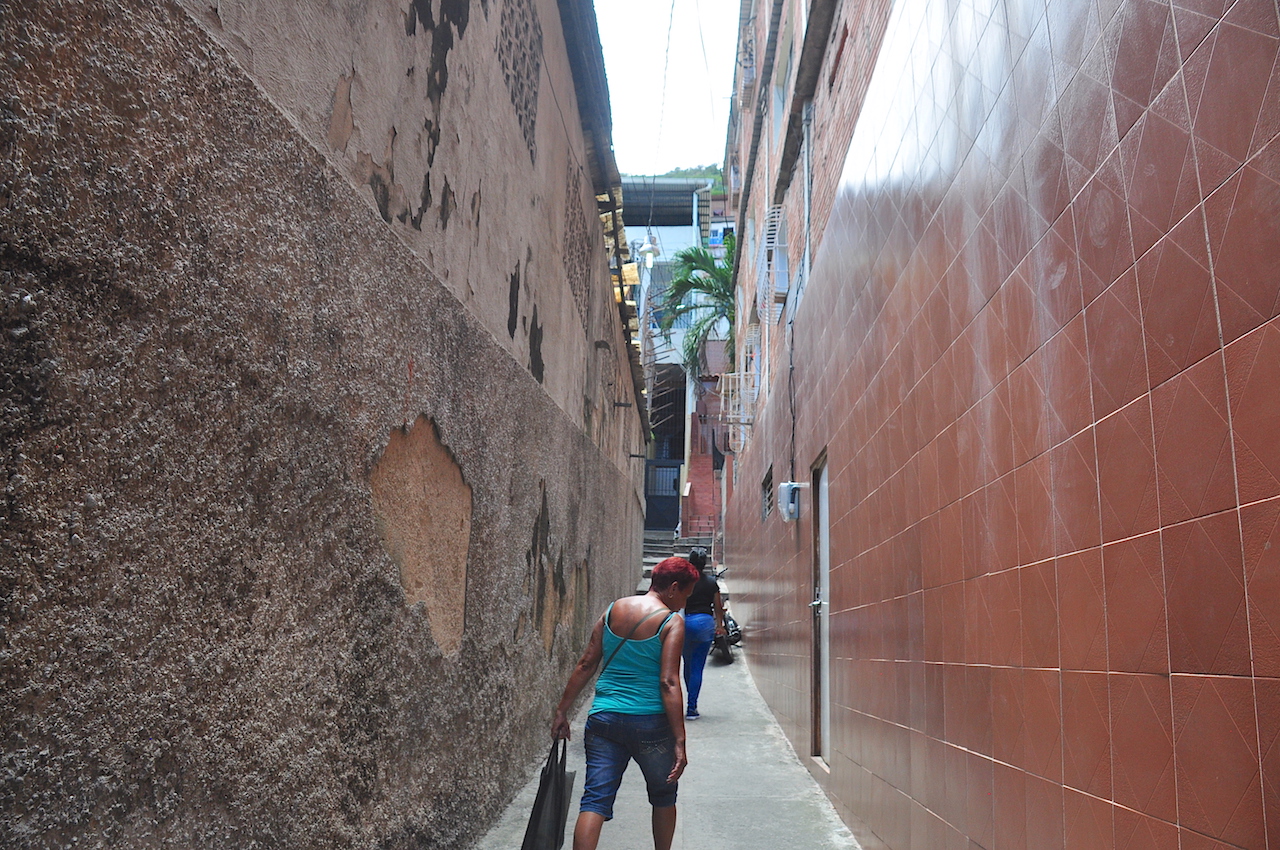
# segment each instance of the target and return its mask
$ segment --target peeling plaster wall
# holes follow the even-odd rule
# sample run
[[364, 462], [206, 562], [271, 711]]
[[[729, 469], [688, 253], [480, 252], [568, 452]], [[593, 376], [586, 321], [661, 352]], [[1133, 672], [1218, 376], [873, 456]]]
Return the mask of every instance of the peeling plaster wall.
[[[621, 389], [589, 384], [583, 367], [598, 340], [615, 347], [616, 309], [603, 284], [607, 275], [586, 150], [577, 122], [578, 106], [555, 0], [399, 0], [392, 2], [309, 0], [282, 4], [274, 0], [180, 0], [300, 130], [359, 190], [359, 194], [512, 354], [523, 363], [570, 416], [586, 427], [591, 417], [606, 417], [611, 433]], [[504, 285], [518, 277], [518, 290]]]
[[434, 640], [446, 656], [458, 652], [465, 627], [467, 562], [472, 519], [472, 491], [447, 447], [440, 441], [439, 430], [434, 421], [421, 417], [410, 427], [394, 430], [379, 462], [375, 466], [370, 478], [372, 500], [380, 536], [398, 571], [407, 604], [423, 603]]
[[[241, 35], [222, 46], [175, 3], [38, 1], [8, 6], [0, 17], [0, 845], [14, 847], [466, 847], [524, 779], [587, 627], [607, 600], [633, 588], [643, 514], [634, 462], [618, 455], [640, 434], [634, 410], [579, 401], [626, 374], [621, 335], [605, 336], [604, 260], [591, 250], [591, 312], [584, 325], [566, 275], [551, 272], [563, 260], [566, 170], [579, 145], [570, 91], [558, 91], [565, 121], [538, 121], [539, 175], [529, 171], [530, 153], [516, 118], [481, 109], [461, 122], [457, 91], [504, 92], [500, 64], [492, 61], [500, 3], [472, 7], [465, 37], [457, 26], [441, 114], [460, 116], [441, 132], [458, 170], [448, 173], [458, 204], [445, 233], [439, 209], [425, 216], [421, 246], [412, 226], [380, 216], [369, 187], [352, 178], [363, 150], [381, 167], [396, 163], [370, 140], [387, 128], [368, 118], [366, 92], [375, 85], [364, 61], [337, 64], [316, 90], [352, 88], [346, 155], [319, 154], [330, 138], [329, 94], [306, 109], [280, 109], [312, 73], [289, 65], [332, 53], [316, 27], [335, 24], [294, 10], [256, 13], [293, 46], [272, 64]], [[462, 630], [443, 650], [426, 604], [412, 604], [375, 509], [371, 478], [400, 429], [433, 421], [436, 456], [450, 458], [471, 497]], [[405, 39], [406, 17], [358, 28], [368, 55]], [[545, 66], [563, 65], [553, 17], [542, 16]], [[348, 3], [333, 13], [347, 27], [374, 20], [364, 3]], [[524, 329], [541, 325], [541, 379], [532, 370]], [[466, 223], [481, 189], [479, 228]], [[508, 335], [509, 303], [516, 303], [516, 332]]]

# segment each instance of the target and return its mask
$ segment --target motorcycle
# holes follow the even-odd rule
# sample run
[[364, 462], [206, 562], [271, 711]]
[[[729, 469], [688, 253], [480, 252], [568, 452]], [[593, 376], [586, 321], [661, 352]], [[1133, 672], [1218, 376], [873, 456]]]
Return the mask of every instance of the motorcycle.
[[[728, 606], [729, 594], [722, 587], [721, 596], [724, 607], [724, 615], [725, 635], [717, 634], [714, 639], [712, 649], [712, 654], [725, 664], [733, 663], [733, 656], [732, 647], [740, 645], [742, 638], [741, 629], [731, 613]], [[722, 569], [715, 574], [718, 582], [727, 570]]]

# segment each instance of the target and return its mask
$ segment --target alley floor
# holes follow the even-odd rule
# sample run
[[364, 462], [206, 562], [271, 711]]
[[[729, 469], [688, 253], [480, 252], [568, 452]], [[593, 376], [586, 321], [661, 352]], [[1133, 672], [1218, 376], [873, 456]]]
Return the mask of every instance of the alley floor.
[[[858, 844], [794, 752], [753, 684], [744, 655], [738, 650], [731, 665], [708, 661], [700, 703], [702, 718], [687, 724], [689, 765], [680, 782], [678, 823], [673, 850], [773, 850], [790, 847], [799, 850], [859, 850]], [[601, 850], [642, 850], [652, 846], [649, 808], [640, 771], [633, 763], [626, 774], [616, 802], [614, 819], [605, 824], [600, 843]], [[519, 850], [538, 781], [536, 767], [532, 777], [488, 834], [476, 846], [476, 850]], [[569, 769], [577, 771], [564, 848], [572, 846], [572, 830], [582, 789], [583, 765], [582, 729], [587, 702], [574, 724], [569, 751]]]

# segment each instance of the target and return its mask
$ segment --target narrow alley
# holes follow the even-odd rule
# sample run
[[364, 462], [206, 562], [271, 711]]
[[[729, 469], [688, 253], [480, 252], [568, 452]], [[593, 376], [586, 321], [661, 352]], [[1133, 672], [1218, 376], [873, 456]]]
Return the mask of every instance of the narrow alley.
[[[688, 614], [700, 648], [720, 624], [712, 582], [683, 561], [643, 570], [696, 542], [724, 570], [744, 639], [732, 666], [710, 666], [680, 799], [679, 850], [1280, 850], [1280, 3], [1275, 0], [672, 0], [0, 0], [0, 848], [32, 850], [514, 850], [553, 716], [602, 611], [621, 598], [624, 617]], [[674, 721], [675, 642], [633, 647], [641, 688], [607, 709], [666, 735]], [[646, 800], [632, 771], [600, 850], [650, 847]], [[581, 717], [573, 746], [582, 791]]]
[[[734, 662], [708, 661], [700, 704], [702, 718], [687, 724], [689, 765], [681, 779], [678, 804], [679, 817], [673, 850], [801, 850], [857, 850], [860, 846], [795, 753], [752, 682], [745, 654], [737, 649]], [[617, 798], [614, 819], [605, 825], [600, 842], [603, 847], [643, 848], [652, 846], [649, 807], [641, 774], [634, 765], [627, 771]], [[533, 777], [474, 850], [511, 850], [520, 846], [538, 783], [541, 760], [530, 768]], [[569, 770], [577, 772], [566, 831], [569, 848], [581, 793], [584, 763], [582, 729], [586, 711], [575, 719], [569, 751]]]

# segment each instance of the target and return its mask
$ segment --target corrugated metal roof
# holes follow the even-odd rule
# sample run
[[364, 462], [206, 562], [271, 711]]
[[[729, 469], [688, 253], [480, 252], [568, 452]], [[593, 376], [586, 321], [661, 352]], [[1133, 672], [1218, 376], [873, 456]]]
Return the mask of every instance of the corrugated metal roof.
[[694, 193], [711, 182], [709, 178], [672, 178], [624, 177], [622, 181], [624, 225], [629, 227], [666, 226], [688, 226], [694, 223]]

